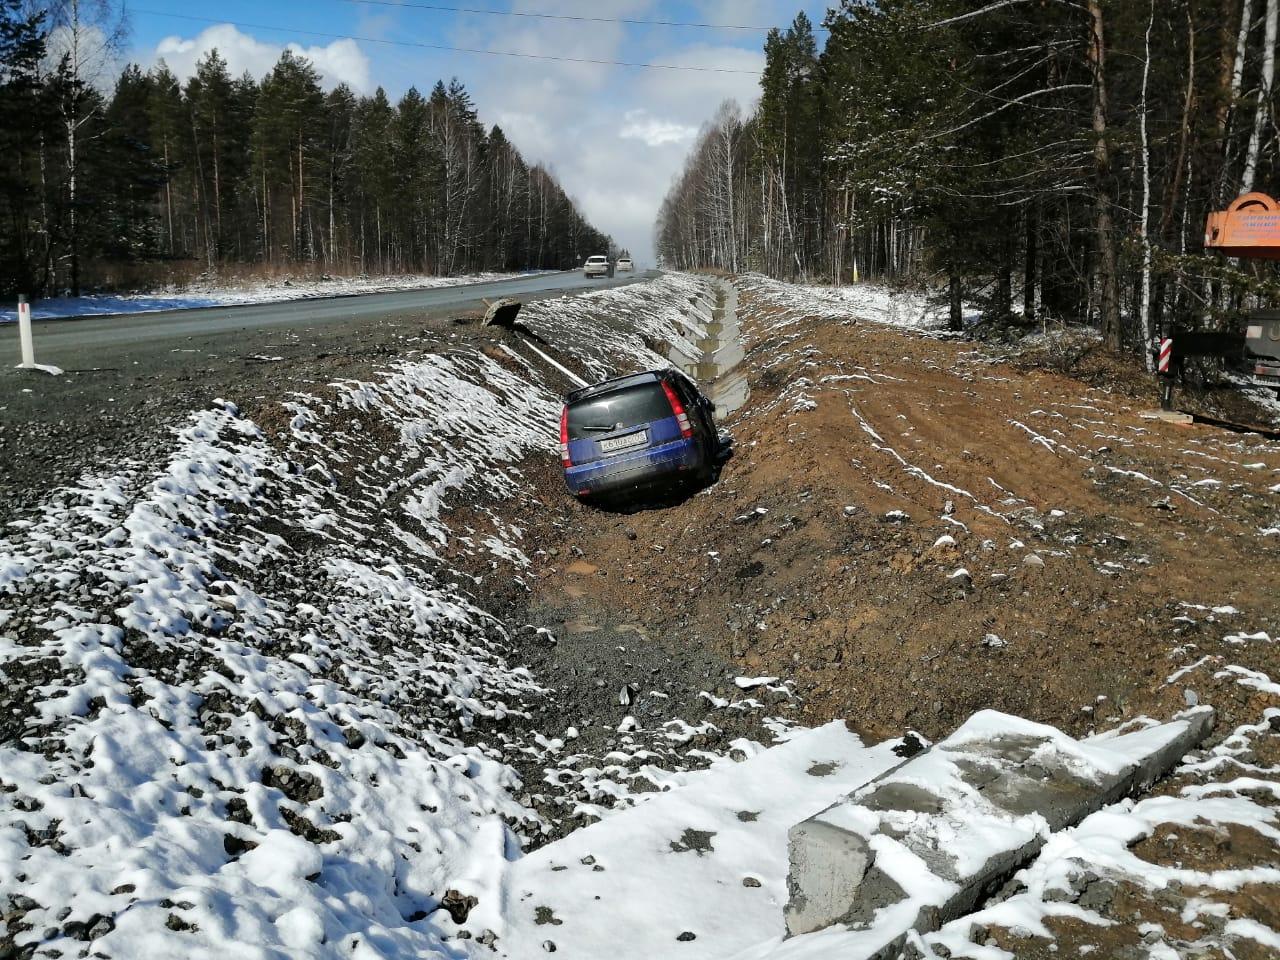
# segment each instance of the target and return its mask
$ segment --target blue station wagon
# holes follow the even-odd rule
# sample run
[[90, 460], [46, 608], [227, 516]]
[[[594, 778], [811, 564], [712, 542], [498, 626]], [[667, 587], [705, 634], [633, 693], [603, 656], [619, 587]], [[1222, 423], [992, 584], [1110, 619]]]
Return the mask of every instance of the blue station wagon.
[[625, 376], [571, 392], [567, 396], [560, 423], [561, 458], [568, 490], [581, 499], [639, 491], [685, 480], [706, 484], [713, 475], [719, 443], [713, 416], [714, 405], [687, 376], [672, 368]]

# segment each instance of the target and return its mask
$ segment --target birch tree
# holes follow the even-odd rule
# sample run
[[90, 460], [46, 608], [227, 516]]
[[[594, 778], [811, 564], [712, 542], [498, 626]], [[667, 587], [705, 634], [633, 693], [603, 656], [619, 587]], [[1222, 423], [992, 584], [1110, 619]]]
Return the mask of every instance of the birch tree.
[[1272, 97], [1275, 66], [1275, 57], [1278, 25], [1280, 21], [1280, 0], [1267, 0], [1265, 20], [1261, 75], [1252, 129], [1246, 153], [1240, 193], [1248, 193], [1254, 189], [1263, 137], [1272, 115]]
[[98, 116], [102, 103], [92, 86], [104, 78], [114, 64], [116, 55], [127, 31], [123, 7], [110, 0], [52, 0], [46, 7], [47, 21], [51, 28], [48, 47], [50, 57], [56, 61], [55, 86], [58, 91], [57, 103], [65, 137], [67, 234], [69, 268], [68, 279], [72, 295], [78, 296], [80, 292], [81, 244], [80, 180], [83, 157], [83, 132]]

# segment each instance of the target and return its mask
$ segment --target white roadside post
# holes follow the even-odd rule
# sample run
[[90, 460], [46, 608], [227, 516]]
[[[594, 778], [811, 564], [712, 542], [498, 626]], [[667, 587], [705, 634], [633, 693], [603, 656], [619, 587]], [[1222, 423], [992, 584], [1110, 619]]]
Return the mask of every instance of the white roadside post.
[[33, 369], [35, 365], [31, 323], [30, 306], [25, 295], [19, 294], [18, 299], [18, 320], [22, 362], [19, 366], [24, 369]]
[[17, 368], [38, 370], [54, 376], [61, 375], [64, 371], [56, 366], [36, 363], [34, 357], [34, 352], [31, 319], [31, 309], [26, 297], [20, 294], [18, 298], [18, 320], [21, 357], [21, 362]]

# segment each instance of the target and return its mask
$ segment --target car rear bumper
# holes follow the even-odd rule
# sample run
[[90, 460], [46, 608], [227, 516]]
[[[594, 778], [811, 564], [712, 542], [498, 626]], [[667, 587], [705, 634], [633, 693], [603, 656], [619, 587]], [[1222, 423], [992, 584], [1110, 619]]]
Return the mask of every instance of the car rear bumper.
[[600, 268], [590, 268], [584, 269], [584, 276], [590, 277], [593, 276], [607, 276], [608, 272], [608, 267], [602, 267]]
[[614, 492], [659, 482], [683, 471], [691, 471], [703, 465], [702, 449], [696, 438], [684, 438], [661, 445], [566, 468], [565, 481], [570, 492], [580, 496]]

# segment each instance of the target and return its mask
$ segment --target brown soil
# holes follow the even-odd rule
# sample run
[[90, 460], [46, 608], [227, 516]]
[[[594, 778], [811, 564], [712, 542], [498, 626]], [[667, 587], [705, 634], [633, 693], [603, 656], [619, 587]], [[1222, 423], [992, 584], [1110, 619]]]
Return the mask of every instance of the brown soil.
[[[637, 625], [631, 648], [649, 642], [661, 658], [702, 650], [744, 675], [770, 675], [793, 681], [809, 723], [841, 718], [874, 740], [912, 728], [939, 739], [978, 709], [994, 708], [1045, 721], [1080, 736], [1144, 714], [1164, 719], [1196, 701], [1217, 707], [1219, 737], [1262, 716], [1280, 697], [1238, 684], [1232, 664], [1280, 678], [1280, 536], [1262, 533], [1280, 524], [1280, 448], [1272, 434], [1143, 419], [1152, 402], [1139, 374], [1102, 356], [1038, 365], [1028, 355], [1002, 360], [975, 345], [931, 339], [880, 326], [788, 313], [742, 295], [751, 403], [726, 421], [738, 451], [714, 487], [673, 505], [621, 515], [572, 504], [528, 518], [530, 541], [549, 547], [536, 557], [531, 599], [547, 626], [575, 634], [580, 626]], [[1278, 927], [1275, 887], [1249, 884], [1233, 892], [1149, 887], [1138, 878], [1113, 877], [1091, 905], [1110, 925], [1051, 918], [1054, 940], [996, 927], [974, 938], [1026, 960], [1058, 956], [1147, 957], [1159, 942], [1183, 956], [1262, 959], [1270, 948], [1222, 930], [1227, 919], [1239, 917]], [[1135, 849], [1148, 862], [1212, 871], [1277, 863], [1280, 847], [1251, 828], [1165, 824]], [[1241, 761], [1262, 769], [1249, 775], [1274, 780], [1280, 729], [1258, 735]], [[1239, 422], [1251, 413], [1236, 396], [1227, 401], [1197, 398], [1198, 410]], [[1181, 919], [1195, 899], [1226, 905], [1226, 918]], [[554, 468], [540, 475], [548, 504], [566, 503]], [[1158, 786], [1172, 794], [1198, 779], [1189, 775]], [[1248, 795], [1267, 805], [1275, 800], [1265, 789]]]
[[[1280, 633], [1280, 538], [1259, 533], [1277, 524], [1280, 444], [1255, 434], [1141, 419], [1142, 403], [1065, 376], [994, 361], [971, 345], [934, 340], [876, 325], [794, 316], [743, 296], [752, 402], [728, 421], [738, 451], [716, 486], [678, 505], [625, 516], [573, 505], [568, 538], [605, 577], [564, 577], [554, 556], [544, 556], [534, 595], [550, 606], [562, 601], [569, 583], [613, 619], [642, 623], [712, 649], [747, 673], [794, 680], [811, 722], [840, 717], [875, 738], [912, 728], [941, 737], [977, 709], [995, 708], [1050, 722], [1078, 735], [1141, 714], [1166, 716], [1185, 706], [1184, 688], [1220, 709], [1224, 728], [1256, 718], [1264, 698], [1213, 674], [1228, 662], [1280, 676], [1275, 642], [1225, 643], [1229, 633]], [[1237, 607], [1237, 615], [1185, 609], [1183, 603]], [[1212, 658], [1169, 685], [1168, 676], [1208, 655]]]

